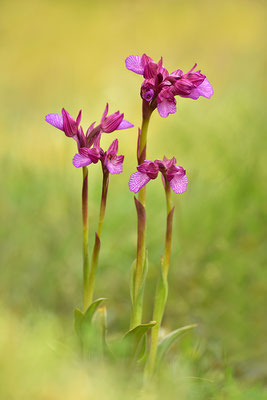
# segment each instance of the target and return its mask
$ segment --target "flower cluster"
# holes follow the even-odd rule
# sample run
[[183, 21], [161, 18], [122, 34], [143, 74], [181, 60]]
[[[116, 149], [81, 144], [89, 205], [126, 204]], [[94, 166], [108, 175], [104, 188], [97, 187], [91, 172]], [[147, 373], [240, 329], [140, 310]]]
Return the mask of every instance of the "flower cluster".
[[77, 142], [78, 152], [73, 159], [73, 165], [78, 168], [90, 165], [92, 163], [96, 163], [100, 160], [104, 169], [108, 170], [112, 174], [118, 174], [122, 172], [122, 167], [124, 156], [117, 156], [118, 148], [118, 139], [114, 140], [109, 149], [105, 152], [100, 146], [101, 133], [110, 133], [118, 130], [127, 129], [133, 127], [133, 124], [124, 119], [124, 114], [118, 111], [108, 116], [108, 102], [107, 104], [99, 125], [95, 126], [95, 122], [90, 125], [85, 134], [82, 127], [80, 126], [81, 118], [81, 109], [75, 121], [63, 107], [62, 111], [62, 115], [58, 114], [48, 114], [45, 119], [51, 125], [64, 132], [67, 137], [72, 137]]
[[151, 110], [157, 109], [161, 117], [165, 117], [176, 112], [176, 101], [175, 96], [179, 96], [193, 99], [197, 99], [201, 96], [209, 98], [213, 95], [213, 90], [211, 85], [204, 74], [199, 71], [194, 71], [197, 65], [197, 64], [188, 72], [184, 74], [182, 70], [178, 69], [170, 74], [163, 66], [162, 57], [157, 64], [150, 57], [143, 53], [142, 57], [132, 55], [126, 58], [125, 62], [127, 69], [143, 76], [145, 79], [141, 87], [141, 96], [144, 102], [148, 104]]
[[163, 182], [165, 182], [165, 180], [170, 183], [170, 186], [175, 193], [181, 193], [185, 192], [187, 188], [188, 180], [185, 169], [183, 167], [176, 165], [176, 160], [174, 156], [171, 160], [165, 157], [164, 156], [163, 160], [155, 160], [154, 162], [149, 160], [145, 160], [142, 164], [137, 167], [137, 172], [133, 173], [130, 178], [129, 183], [129, 189], [135, 193], [136, 193], [151, 180], [156, 179], [160, 171], [164, 179]]

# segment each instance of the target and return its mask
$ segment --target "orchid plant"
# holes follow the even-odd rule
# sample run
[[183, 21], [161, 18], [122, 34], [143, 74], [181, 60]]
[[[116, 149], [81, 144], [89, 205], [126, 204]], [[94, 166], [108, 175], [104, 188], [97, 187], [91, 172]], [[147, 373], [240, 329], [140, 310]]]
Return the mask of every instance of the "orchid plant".
[[[93, 298], [95, 278], [98, 263], [101, 241], [100, 241], [105, 214], [109, 180], [109, 174], [122, 174], [124, 157], [123, 155], [117, 156], [118, 148], [118, 139], [114, 140], [106, 153], [100, 146], [101, 133], [111, 133], [117, 130], [132, 128], [133, 124], [124, 119], [124, 114], [118, 111], [108, 116], [107, 117], [109, 104], [107, 102], [100, 124], [95, 127], [95, 122], [90, 125], [85, 135], [80, 123], [81, 121], [81, 110], [75, 121], [63, 107], [62, 115], [56, 114], [48, 114], [45, 119], [48, 123], [64, 132], [67, 137], [71, 137], [77, 142], [78, 152], [73, 158], [73, 165], [77, 168], [83, 167], [82, 201], [83, 231], [83, 310], [85, 313], [92, 302]], [[91, 267], [89, 261], [88, 234], [88, 171], [87, 167], [91, 164], [95, 164], [101, 161], [103, 175], [102, 186], [102, 192], [98, 225], [98, 229], [95, 235], [95, 241], [92, 254]]]
[[134, 54], [126, 58], [125, 63], [128, 70], [143, 76], [144, 80], [141, 86], [140, 94], [142, 99], [142, 125], [139, 131], [137, 157], [138, 164], [137, 171], [130, 177], [129, 187], [133, 192], [138, 193], [137, 208], [138, 225], [143, 228], [138, 230], [137, 257], [133, 273], [133, 277], [135, 289], [135, 295], [132, 299], [132, 327], [142, 323], [143, 297], [147, 266], [146, 253], [146, 209], [146, 190], [145, 186], [151, 179], [155, 179], [160, 171], [162, 175], [166, 197], [167, 219], [164, 257], [161, 264], [161, 274], [155, 297], [154, 312], [155, 325], [152, 329], [149, 357], [146, 366], [146, 372], [149, 377], [153, 374], [157, 355], [158, 343], [158, 334], [162, 319], [167, 298], [168, 285], [167, 278], [170, 260], [172, 229], [172, 222], [174, 209], [172, 205], [170, 188], [176, 193], [182, 193], [186, 190], [188, 182], [184, 168], [176, 165], [176, 158], [169, 160], [165, 158], [161, 161], [157, 160], [153, 162], [146, 160], [148, 126], [150, 118], [156, 108], [160, 116], [164, 118], [176, 112], [176, 101], [175, 96], [197, 99], [201, 96], [208, 98], [212, 97], [213, 91], [211, 84], [200, 70], [194, 72], [197, 64], [188, 72], [184, 74], [179, 68], [170, 74], [164, 66], [162, 56], [158, 63], [154, 62], [152, 58], [143, 53], [142, 57]]
[[[164, 313], [168, 290], [168, 273], [170, 265], [173, 217], [174, 212], [171, 190], [176, 194], [182, 194], [187, 190], [188, 180], [185, 169], [178, 164], [175, 157], [159, 159], [152, 161], [147, 159], [147, 138], [149, 122], [153, 112], [156, 108], [160, 116], [164, 118], [176, 112], [176, 96], [193, 99], [197, 99], [201, 96], [208, 98], [212, 97], [213, 91], [211, 84], [200, 70], [196, 71], [196, 63], [190, 71], [183, 73], [179, 68], [170, 74], [164, 66], [162, 58], [157, 63], [144, 53], [142, 57], [135, 55], [127, 57], [125, 61], [127, 69], [143, 76], [144, 80], [141, 86], [140, 92], [142, 100], [142, 125], [138, 130], [137, 151], [137, 171], [130, 176], [129, 189], [137, 195], [134, 199], [137, 212], [137, 245], [136, 260], [132, 263], [131, 274], [131, 291], [132, 308], [130, 320], [130, 329], [123, 338], [132, 348], [127, 354], [132, 356], [134, 360], [142, 363], [146, 378], [152, 377], [159, 362], [170, 346], [181, 334], [197, 326], [190, 325], [180, 328], [168, 335], [159, 342], [159, 331]], [[118, 155], [118, 139], [114, 140], [105, 152], [101, 147], [101, 134], [132, 128], [133, 124], [124, 119], [124, 114], [118, 111], [108, 116], [108, 104], [107, 104], [99, 125], [95, 126], [95, 122], [91, 124], [85, 134], [81, 124], [81, 110], [75, 121], [63, 107], [62, 114], [50, 114], [46, 116], [46, 121], [76, 141], [77, 145], [77, 152], [73, 158], [73, 165], [83, 170], [82, 197], [83, 243], [83, 310], [75, 309], [75, 327], [83, 345], [89, 346], [90, 353], [90, 344], [87, 339], [93, 322], [93, 316], [99, 314], [104, 334], [106, 333], [106, 312], [105, 307], [99, 308], [104, 298], [94, 300], [94, 288], [99, 258], [102, 231], [105, 214], [109, 182], [109, 175], [121, 174], [123, 170], [124, 155]], [[155, 179], [161, 175], [166, 201], [166, 227], [164, 257], [162, 258], [158, 284], [155, 293], [153, 320], [144, 324], [142, 320], [143, 310], [143, 298], [148, 266], [146, 242], [146, 186], [150, 181]], [[88, 230], [88, 165], [101, 163], [103, 176], [98, 225], [92, 252], [91, 261], [89, 257]], [[149, 346], [147, 339], [148, 332], [151, 331]], [[105, 351], [109, 352], [107, 344], [104, 339]]]

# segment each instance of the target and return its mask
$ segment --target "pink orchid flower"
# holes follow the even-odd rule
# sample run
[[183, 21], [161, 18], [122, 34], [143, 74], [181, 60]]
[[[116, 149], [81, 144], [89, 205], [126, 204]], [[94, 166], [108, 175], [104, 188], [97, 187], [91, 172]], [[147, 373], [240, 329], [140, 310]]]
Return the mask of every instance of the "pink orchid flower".
[[118, 111], [108, 116], [107, 117], [109, 105], [107, 104], [101, 119], [100, 128], [100, 132], [110, 133], [116, 130], [119, 130], [131, 128], [135, 126], [126, 120], [124, 120], [124, 114]]
[[64, 132], [67, 137], [76, 137], [79, 131], [79, 127], [81, 120], [81, 115], [82, 111], [80, 110], [76, 120], [73, 119], [67, 111], [63, 108], [62, 111], [62, 115], [58, 114], [48, 114], [45, 118], [46, 121], [53, 126], [60, 130]]

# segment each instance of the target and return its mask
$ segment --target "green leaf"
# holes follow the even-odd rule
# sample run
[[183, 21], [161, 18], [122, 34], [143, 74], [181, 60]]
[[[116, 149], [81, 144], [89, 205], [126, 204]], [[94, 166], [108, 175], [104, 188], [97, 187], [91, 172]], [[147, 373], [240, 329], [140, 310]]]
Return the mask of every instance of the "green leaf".
[[156, 320], [160, 327], [164, 311], [168, 294], [168, 284], [167, 279], [163, 277], [162, 271], [157, 285], [155, 297], [154, 308], [153, 315], [153, 319]]
[[101, 303], [105, 300], [107, 300], [104, 298], [100, 298], [92, 302], [83, 315], [82, 321], [81, 324], [83, 330], [84, 328], [85, 327], [90, 326], [94, 314]]
[[84, 313], [80, 309], [75, 309], [74, 314], [74, 326], [77, 334], [80, 340], [81, 346], [82, 351], [84, 355], [91, 353], [95, 349], [99, 348], [103, 345], [101, 341], [101, 346], [96, 345], [99, 338], [101, 340], [101, 332], [99, 335], [100, 328], [96, 326], [97, 324], [91, 322], [100, 304], [107, 299], [103, 298], [99, 298], [92, 303], [91, 304]]
[[97, 336], [95, 339], [95, 344], [99, 349], [99, 354], [100, 352], [102, 356], [107, 356], [111, 359], [112, 355], [107, 343], [107, 311], [105, 306], [100, 306], [96, 311], [94, 321], [94, 325], [96, 325], [96, 328], [95, 333]]
[[81, 328], [82, 320], [84, 315], [81, 310], [77, 309], [75, 309], [74, 312], [74, 327], [76, 332], [79, 337], [81, 333]]
[[138, 358], [137, 360], [138, 364], [143, 365], [145, 365], [147, 358], [148, 354], [147, 347], [147, 334], [143, 336], [143, 339], [141, 339], [140, 348], [140, 350], [138, 354]]
[[145, 324], [141, 324], [130, 330], [125, 334], [124, 339], [133, 338], [138, 342], [139, 342], [144, 334], [151, 328], [156, 325], [156, 321], [150, 321], [149, 323]]
[[159, 365], [162, 361], [164, 357], [167, 353], [171, 346], [184, 334], [193, 329], [197, 326], [197, 324], [194, 324], [186, 326], [180, 328], [173, 331], [162, 339], [159, 343], [158, 345], [157, 360], [157, 368]]
[[129, 352], [134, 359], [143, 357], [146, 347], [146, 341], [143, 345], [144, 334], [145, 336], [149, 329], [156, 325], [156, 321], [150, 321], [149, 323], [145, 324], [141, 324], [130, 330], [126, 333], [123, 339], [123, 340], [127, 342], [128, 346]]

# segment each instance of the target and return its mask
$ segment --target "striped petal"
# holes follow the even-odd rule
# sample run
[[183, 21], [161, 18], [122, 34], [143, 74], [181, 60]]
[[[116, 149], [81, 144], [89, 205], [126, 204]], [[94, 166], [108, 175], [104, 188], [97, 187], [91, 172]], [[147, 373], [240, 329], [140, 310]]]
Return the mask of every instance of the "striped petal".
[[135, 193], [136, 193], [145, 185], [150, 181], [150, 178], [145, 174], [137, 171], [131, 175], [129, 182], [129, 189]]
[[178, 173], [179, 174], [176, 174], [170, 182], [170, 185], [172, 189], [175, 193], [182, 193], [186, 191], [187, 189], [188, 179], [186, 175], [182, 175]]
[[132, 71], [138, 74], [143, 75], [144, 71], [144, 66], [143, 64], [140, 56], [136, 56], [132, 55], [128, 57], [127, 57], [125, 61], [126, 67], [127, 69]]
[[201, 96], [205, 97], [209, 99], [213, 94], [213, 89], [210, 83], [206, 77], [203, 82], [197, 87], [192, 90], [189, 95], [183, 96], [184, 97], [193, 99], [197, 99]]
[[134, 125], [126, 120], [122, 120], [122, 121], [118, 127], [117, 126], [117, 130], [118, 130], [126, 129], [134, 127]]
[[123, 164], [124, 156], [122, 155], [118, 156], [115, 156], [110, 159], [108, 158], [106, 161], [106, 167], [111, 174], [119, 174], [123, 172]]
[[61, 115], [57, 114], [47, 114], [45, 118], [46, 122], [47, 122], [58, 129], [62, 130], [63, 132], [63, 117]]
[[164, 100], [160, 102], [157, 105], [157, 109], [161, 117], [165, 118], [170, 114], [174, 114], [176, 111], [176, 102], [174, 101], [170, 101], [166, 99], [162, 99]]

